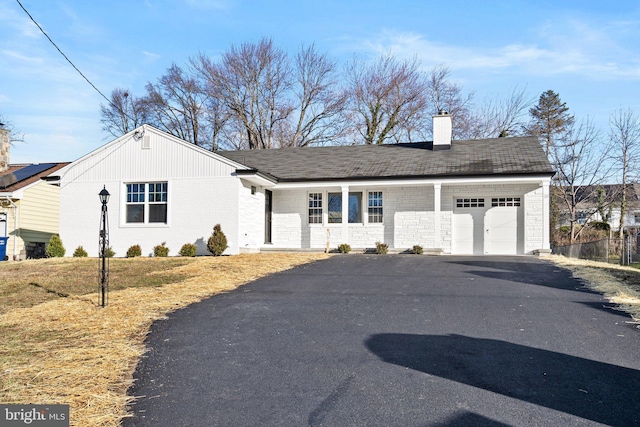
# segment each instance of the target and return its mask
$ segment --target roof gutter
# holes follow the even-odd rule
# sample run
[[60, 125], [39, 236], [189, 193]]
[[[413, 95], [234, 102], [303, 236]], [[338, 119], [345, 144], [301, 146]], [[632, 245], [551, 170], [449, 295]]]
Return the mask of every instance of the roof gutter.
[[265, 173], [261, 172], [256, 169], [237, 169], [235, 172], [238, 177], [251, 183], [260, 186], [268, 188], [274, 187], [278, 182], [277, 178]]
[[385, 186], [389, 187], [429, 185], [438, 184], [462, 185], [483, 183], [492, 184], [497, 182], [524, 183], [539, 183], [545, 181], [550, 181], [553, 175], [549, 173], [540, 173], [536, 174], [519, 174], [499, 175], [491, 176], [487, 175], [481, 176], [461, 176], [455, 177], [439, 176], [417, 177], [401, 177], [349, 178], [324, 180], [320, 179], [316, 180], [303, 180], [279, 181], [275, 186], [276, 189], [290, 189], [310, 187], [347, 186]]

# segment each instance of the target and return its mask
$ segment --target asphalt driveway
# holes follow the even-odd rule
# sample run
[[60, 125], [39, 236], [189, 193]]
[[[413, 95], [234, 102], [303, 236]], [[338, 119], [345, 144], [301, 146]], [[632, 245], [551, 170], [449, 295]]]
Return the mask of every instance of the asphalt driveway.
[[640, 425], [640, 332], [625, 314], [615, 310], [599, 295], [587, 289], [567, 271], [534, 257], [471, 257], [396, 255], [343, 255], [276, 274], [171, 314], [168, 319], [155, 323], [147, 342], [150, 350], [138, 367], [131, 395], [140, 396], [132, 408], [135, 416], [124, 421], [123, 426], [538, 426]]

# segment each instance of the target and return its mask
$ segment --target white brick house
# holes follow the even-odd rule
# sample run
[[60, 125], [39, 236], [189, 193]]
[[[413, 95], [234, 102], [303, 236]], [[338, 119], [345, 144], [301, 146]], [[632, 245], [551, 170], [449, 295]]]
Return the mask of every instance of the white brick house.
[[146, 254], [165, 240], [174, 256], [184, 243], [196, 243], [201, 254], [206, 253], [206, 242], [215, 223], [220, 223], [229, 241], [228, 254], [267, 249], [334, 249], [343, 242], [355, 249], [374, 248], [376, 242], [387, 243], [392, 250], [404, 250], [418, 244], [430, 252], [460, 254], [531, 254], [549, 249], [549, 183], [553, 172], [536, 138], [502, 138], [468, 141], [451, 141], [451, 120], [447, 114], [434, 117], [434, 143], [343, 146], [242, 151], [211, 153], [146, 125], [112, 142], [71, 164], [60, 172], [61, 204], [61, 236], [68, 249], [82, 244], [93, 256], [97, 255], [97, 237], [100, 208], [97, 193], [105, 186], [112, 195], [109, 205], [110, 241], [117, 256], [124, 256], [128, 247], [138, 243]]

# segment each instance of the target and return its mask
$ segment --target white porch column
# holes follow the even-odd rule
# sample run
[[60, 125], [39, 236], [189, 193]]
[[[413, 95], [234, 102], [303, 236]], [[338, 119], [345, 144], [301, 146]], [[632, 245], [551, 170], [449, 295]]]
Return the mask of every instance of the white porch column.
[[434, 183], [434, 248], [442, 248], [441, 227], [441, 183]]
[[348, 228], [348, 220], [349, 198], [349, 186], [341, 186], [342, 194], [342, 239], [344, 243], [349, 243]]
[[546, 181], [542, 183], [542, 205], [543, 217], [542, 232], [543, 236], [542, 249], [550, 249], [550, 222], [549, 224], [550, 218], [549, 219], [550, 212], [550, 196], [549, 192], [550, 188], [550, 183]]

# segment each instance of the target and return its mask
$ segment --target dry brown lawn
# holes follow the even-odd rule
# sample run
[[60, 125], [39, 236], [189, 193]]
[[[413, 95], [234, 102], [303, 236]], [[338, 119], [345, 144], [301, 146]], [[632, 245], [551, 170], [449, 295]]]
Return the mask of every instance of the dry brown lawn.
[[221, 292], [228, 291], [260, 277], [329, 256], [316, 253], [245, 254], [231, 257], [112, 259], [111, 266], [109, 303], [105, 309], [97, 305], [98, 261], [94, 259], [55, 259], [0, 264], [0, 403], [70, 404], [71, 426], [119, 426], [131, 399], [126, 395], [137, 362], [144, 351], [144, 340], [153, 321], [164, 317], [167, 313]]
[[548, 258], [558, 265], [571, 270], [574, 276], [582, 280], [587, 286], [596, 291], [603, 294], [610, 302], [617, 305], [617, 308], [629, 314], [633, 319], [634, 323], [640, 323], [640, 271], [636, 268], [631, 267], [592, 261], [568, 258], [562, 256], [554, 255]]

